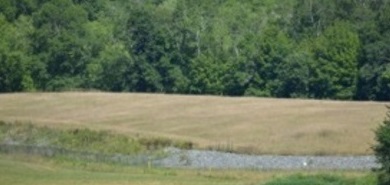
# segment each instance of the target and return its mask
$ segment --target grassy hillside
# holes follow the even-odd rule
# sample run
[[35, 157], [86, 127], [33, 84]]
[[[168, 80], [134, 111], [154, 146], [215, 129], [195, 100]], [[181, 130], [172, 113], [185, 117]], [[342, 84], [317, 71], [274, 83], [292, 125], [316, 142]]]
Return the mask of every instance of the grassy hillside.
[[23, 93], [19, 94], [0, 94], [0, 120], [30, 122], [35, 124], [61, 128], [87, 128], [99, 130], [108, 130], [133, 136], [151, 136], [193, 141], [200, 148], [216, 148], [255, 153], [281, 154], [372, 154], [370, 147], [373, 142], [374, 135], [373, 130], [382, 121], [386, 111], [385, 103], [305, 100], [272, 99], [258, 98], [232, 98], [208, 96], [192, 96], [137, 94], [93, 93]]

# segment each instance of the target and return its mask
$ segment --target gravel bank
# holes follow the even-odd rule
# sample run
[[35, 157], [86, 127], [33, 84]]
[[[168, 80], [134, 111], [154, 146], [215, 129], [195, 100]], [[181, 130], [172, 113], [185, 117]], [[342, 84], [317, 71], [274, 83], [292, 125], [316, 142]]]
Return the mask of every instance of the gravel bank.
[[19, 153], [31, 155], [35, 155], [51, 157], [56, 156], [67, 156], [73, 159], [79, 160], [105, 162], [111, 162], [130, 165], [145, 165], [151, 162], [156, 166], [173, 168], [214, 169], [250, 169], [267, 170], [280, 169], [284, 170], [305, 169], [351, 170], [367, 170], [379, 167], [374, 156], [285, 156], [263, 155], [258, 156], [250, 155], [226, 153], [214, 151], [188, 150], [181, 150], [173, 148], [166, 149], [167, 157], [163, 158], [157, 159], [152, 155], [145, 155], [141, 154], [136, 156], [131, 156], [116, 154], [103, 154], [88, 152], [73, 151], [60, 148], [40, 146], [18, 145], [0, 145], [0, 153], [13, 154]]
[[167, 149], [168, 157], [154, 162], [157, 166], [176, 168], [191, 168], [200, 169], [204, 168], [225, 169], [240, 169], [244, 168], [251, 169], [268, 170], [281, 169], [285, 170], [300, 169], [324, 169], [331, 170], [329, 169], [340, 170], [365, 170], [379, 167], [374, 156], [280, 156], [264, 155], [258, 156], [239, 154], [235, 154], [212, 151], [188, 150], [182, 150], [170, 148]]

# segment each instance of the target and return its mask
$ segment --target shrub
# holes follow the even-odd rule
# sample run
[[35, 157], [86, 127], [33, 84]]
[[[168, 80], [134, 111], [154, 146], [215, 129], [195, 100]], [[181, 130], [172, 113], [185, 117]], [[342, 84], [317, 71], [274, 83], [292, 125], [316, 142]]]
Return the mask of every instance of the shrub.
[[390, 185], [390, 107], [388, 106], [387, 105], [388, 111], [387, 116], [383, 122], [376, 131], [375, 131], [377, 144], [373, 147], [376, 156], [378, 161], [382, 166], [381, 167], [378, 171], [378, 184], [381, 185]]

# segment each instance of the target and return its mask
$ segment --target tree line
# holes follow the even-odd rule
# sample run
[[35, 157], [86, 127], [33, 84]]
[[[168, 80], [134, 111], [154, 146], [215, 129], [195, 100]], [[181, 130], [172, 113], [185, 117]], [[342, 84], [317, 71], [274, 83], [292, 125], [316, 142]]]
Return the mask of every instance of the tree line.
[[151, 92], [193, 94], [208, 94], [234, 96], [249, 96], [357, 100], [390, 100], [390, 0], [248, 0], [244, 1], [232, 0], [84, 0], [6, 0], [0, 2], [0, 92], [35, 91], [57, 91], [77, 89], [93, 89], [118, 92]]

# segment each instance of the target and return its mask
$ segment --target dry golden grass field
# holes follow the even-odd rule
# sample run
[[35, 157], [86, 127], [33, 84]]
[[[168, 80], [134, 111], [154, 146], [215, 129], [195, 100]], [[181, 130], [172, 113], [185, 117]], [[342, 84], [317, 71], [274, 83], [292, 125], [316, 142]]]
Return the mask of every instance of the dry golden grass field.
[[254, 98], [243, 97], [237, 98], [209, 96], [190, 96], [151, 94], [112, 93], [87, 92], [85, 93], [74, 92], [70, 93], [32, 93], [0, 94], [0, 120], [30, 122], [35, 124], [63, 128], [90, 128], [100, 130], [107, 130], [133, 136], [150, 137], [163, 137], [194, 142], [199, 148], [232, 147], [235, 151], [263, 154], [314, 154], [359, 155], [372, 153], [370, 148], [374, 141], [374, 135], [373, 130], [382, 122], [386, 112], [385, 103], [306, 100]]

